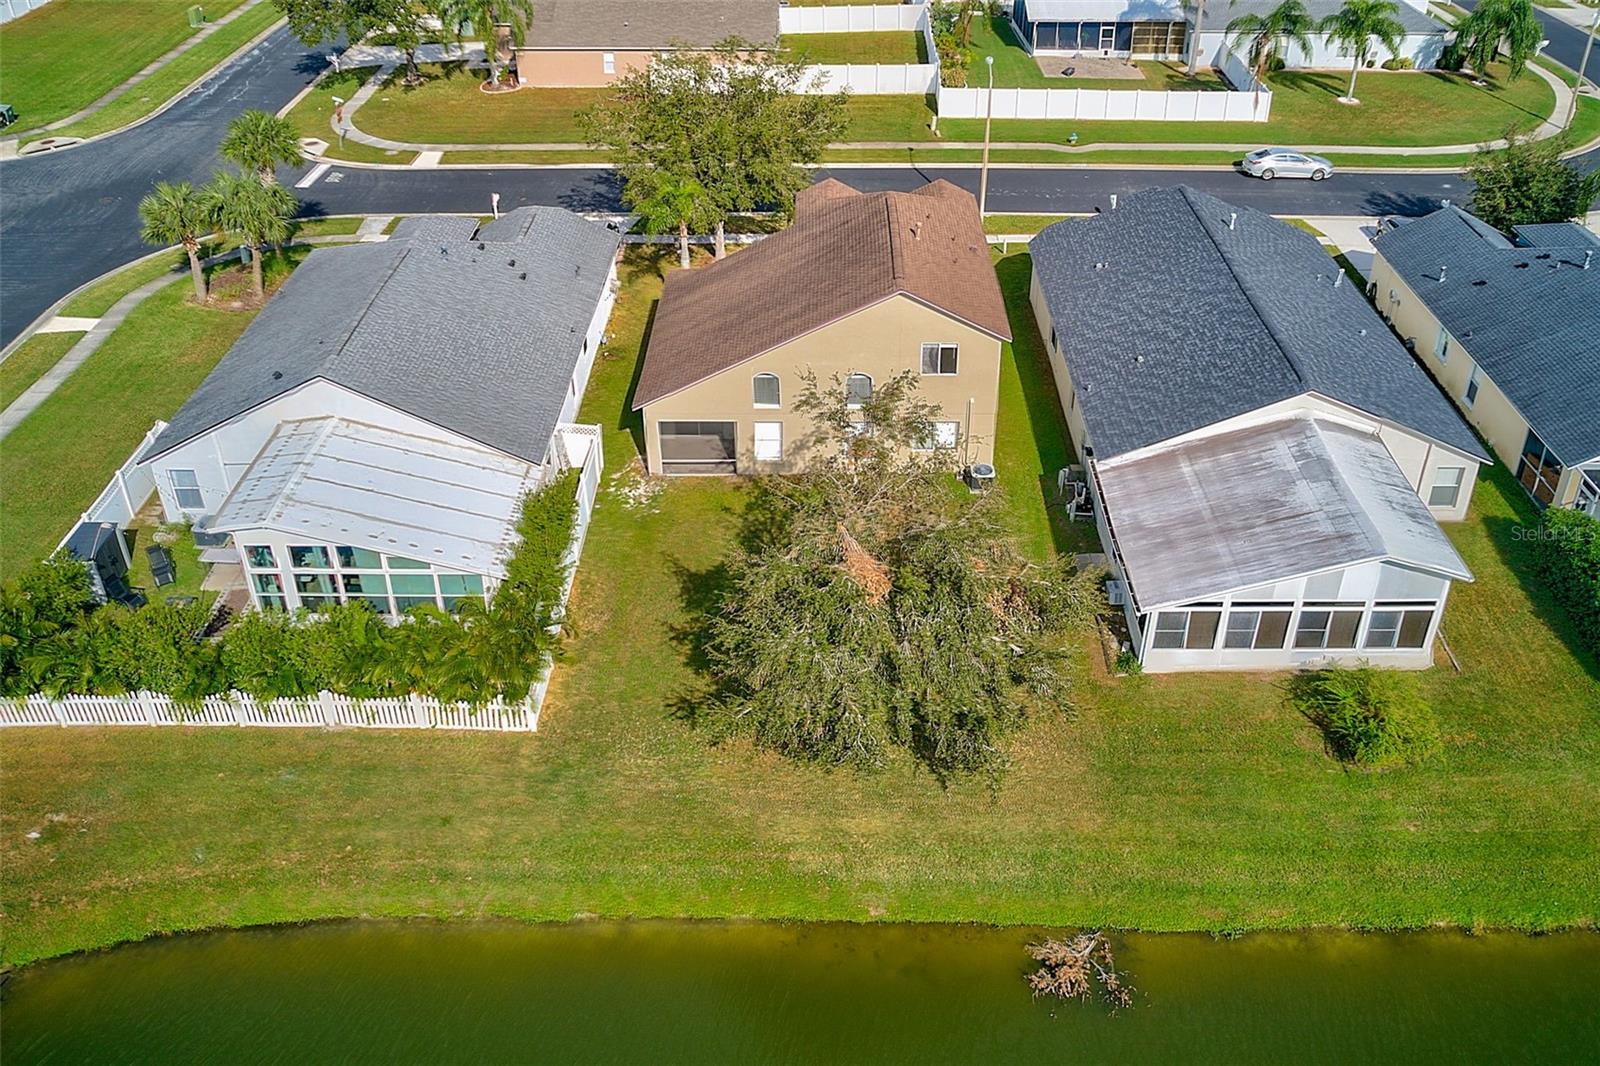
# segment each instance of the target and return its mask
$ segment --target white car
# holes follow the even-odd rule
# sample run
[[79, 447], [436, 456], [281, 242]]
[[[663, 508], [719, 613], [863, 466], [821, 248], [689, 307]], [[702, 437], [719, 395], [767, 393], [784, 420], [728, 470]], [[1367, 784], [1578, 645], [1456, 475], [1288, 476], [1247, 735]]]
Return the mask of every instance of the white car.
[[1333, 173], [1333, 165], [1325, 158], [1286, 148], [1262, 148], [1246, 155], [1241, 166], [1245, 173], [1266, 180], [1282, 177], [1308, 178], [1314, 181], [1321, 181]]

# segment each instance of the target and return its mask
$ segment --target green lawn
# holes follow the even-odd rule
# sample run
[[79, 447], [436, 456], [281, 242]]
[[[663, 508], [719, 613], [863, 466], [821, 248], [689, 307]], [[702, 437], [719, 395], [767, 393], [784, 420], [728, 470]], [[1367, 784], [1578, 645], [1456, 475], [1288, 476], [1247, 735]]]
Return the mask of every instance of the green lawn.
[[989, 234], [1036, 234], [1044, 228], [1067, 217], [1062, 214], [1017, 214], [991, 213], [984, 218], [985, 231]]
[[81, 332], [64, 333], [39, 333], [28, 338], [0, 363], [0, 411], [8, 406], [57, 362], [85, 334]]
[[[136, 307], [118, 329], [31, 414], [8, 435], [0, 452], [0, 574], [5, 577], [51, 550], [157, 420], [171, 416], [243, 331], [254, 315], [192, 305], [190, 280], [180, 277]], [[281, 262], [269, 260], [269, 267], [278, 278], [285, 272]], [[296, 249], [289, 254], [297, 259], [305, 253]]]
[[146, 258], [93, 283], [68, 301], [59, 311], [60, 315], [70, 317], [101, 317], [120, 299], [143, 285], [164, 275], [187, 272], [188, 257], [180, 250], [167, 250]]
[[[347, 69], [339, 73], [327, 72], [314, 86], [285, 116], [295, 124], [301, 137], [315, 137], [330, 143], [329, 156], [354, 162], [408, 164], [416, 158], [416, 153], [380, 149], [350, 141], [340, 145], [330, 125], [335, 105], [332, 98], [336, 96], [346, 100], [350, 99], [377, 67]], [[363, 110], [357, 113], [364, 120], [367, 112]]]
[[821, 33], [813, 34], [785, 34], [780, 42], [797, 59], [816, 64], [915, 64], [928, 62], [922, 35], [914, 31], [891, 31], [883, 32]]
[[[9, 137], [57, 120], [86, 106], [195, 33], [185, 15], [194, 0], [55, 0], [0, 27], [0, 99], [15, 106], [20, 121], [4, 133]], [[203, 6], [213, 20], [238, 7], [242, 0], [212, 0]]]
[[409, 90], [393, 80], [353, 115], [357, 128], [374, 136], [420, 143], [585, 143], [577, 121], [578, 113], [604, 96], [607, 90], [591, 88], [528, 88], [516, 92], [490, 95], [478, 90], [482, 75], [453, 64], [424, 66], [425, 83]]
[[[706, 688], [691, 664], [688, 602], [705, 592], [731, 545], [744, 497], [737, 481], [672, 480], [652, 506], [628, 507], [613, 486], [637, 453], [638, 419], [627, 409], [639, 350], [671, 249], [632, 249], [622, 268], [623, 291], [580, 418], [603, 425], [608, 471], [576, 582], [570, 657], [560, 665], [536, 736], [270, 730], [11, 730], [4, 736], [6, 772], [0, 779], [0, 925], [11, 962], [172, 930], [352, 915], [568, 919], [581, 914], [932, 920], [1226, 930], [1256, 927], [1482, 925], [1539, 928], [1596, 922], [1600, 866], [1600, 668], [1570, 651], [1574, 636], [1530, 575], [1529, 543], [1515, 534], [1535, 518], [1520, 489], [1498, 468], [1478, 486], [1470, 519], [1448, 530], [1478, 580], [1454, 591], [1443, 627], [1464, 671], [1441, 666], [1420, 678], [1444, 725], [1445, 751], [1431, 765], [1381, 776], [1347, 772], [1327, 757], [1317, 732], [1284, 703], [1277, 676], [1244, 673], [1111, 679], [1092, 650], [1082, 655], [1074, 712], [1036, 721], [1009, 748], [1016, 764], [997, 792], [975, 782], [945, 791], [902, 759], [877, 776], [803, 768], [740, 743], [711, 748], [673, 713]], [[1068, 455], [1036, 336], [1023, 327], [1002, 366], [999, 464], [1021, 538], [1034, 553], [1084, 542], [1088, 529], [1051, 527], [1038, 481]], [[1015, 328], [1026, 325], [1026, 255], [999, 264]]]
[[103, 109], [84, 119], [48, 134], [57, 137], [71, 136], [89, 137], [117, 129], [148, 115], [265, 31], [281, 17], [270, 1], [257, 5], [107, 104]]

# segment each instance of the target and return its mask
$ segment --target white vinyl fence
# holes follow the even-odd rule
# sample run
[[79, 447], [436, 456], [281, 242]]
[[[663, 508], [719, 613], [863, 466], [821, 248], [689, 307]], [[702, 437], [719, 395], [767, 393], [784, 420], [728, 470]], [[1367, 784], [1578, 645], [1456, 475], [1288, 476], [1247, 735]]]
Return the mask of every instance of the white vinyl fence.
[[930, 62], [913, 64], [824, 64], [807, 66], [799, 91], [816, 94], [836, 92], [842, 89], [861, 95], [898, 94], [926, 94], [935, 91], [939, 78], [939, 67], [932, 37], [928, 6], [924, 4], [788, 8], [780, 8], [780, 34], [817, 33], [878, 32], [915, 30], [920, 32]]
[[45, 4], [49, 0], [0, 0], [0, 23], [9, 21]]
[[927, 4], [881, 4], [877, 5], [860, 5], [780, 8], [780, 34], [899, 31], [919, 29], [927, 14]]
[[542, 686], [525, 701], [509, 705], [498, 699], [481, 707], [445, 703], [420, 695], [391, 698], [359, 699], [326, 692], [307, 698], [260, 700], [242, 693], [206, 697], [199, 705], [184, 707], [165, 694], [140, 692], [117, 696], [64, 696], [56, 700], [39, 694], [19, 700], [0, 698], [0, 726], [167, 726], [341, 727], [399, 729], [447, 729], [532, 732], [537, 729]]
[[[1039, 119], [1266, 122], [1270, 116], [1271, 93], [1227, 92], [1086, 89], [995, 89], [993, 93], [993, 117], [997, 119]], [[939, 87], [937, 112], [941, 118], [982, 118], [986, 115], [988, 89], [956, 89]]]

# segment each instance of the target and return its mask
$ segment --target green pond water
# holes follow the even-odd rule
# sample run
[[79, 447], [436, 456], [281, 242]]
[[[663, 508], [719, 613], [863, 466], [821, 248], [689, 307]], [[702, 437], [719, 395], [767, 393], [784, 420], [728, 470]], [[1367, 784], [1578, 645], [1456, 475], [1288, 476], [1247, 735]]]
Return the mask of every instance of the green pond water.
[[1118, 960], [1138, 989], [1135, 1006], [1114, 1016], [1098, 1005], [1034, 1001], [1022, 980], [1030, 965], [1022, 947], [1039, 932], [966, 927], [644, 922], [547, 925], [353, 922], [170, 938], [24, 968], [5, 987], [0, 1034], [6, 1063], [266, 1063], [553, 1062], [557, 1063], [1144, 1062], [1291, 1063], [1600, 1061], [1600, 935], [1254, 935], [1229, 941], [1182, 934], [1117, 937]]

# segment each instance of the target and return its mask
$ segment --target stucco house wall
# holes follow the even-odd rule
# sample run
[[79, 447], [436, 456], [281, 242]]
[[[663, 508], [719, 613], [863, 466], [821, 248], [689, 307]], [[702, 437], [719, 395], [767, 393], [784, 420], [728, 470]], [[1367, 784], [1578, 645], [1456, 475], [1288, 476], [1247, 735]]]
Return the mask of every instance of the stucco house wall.
[[[736, 421], [738, 473], [783, 473], [803, 468], [815, 428], [809, 419], [795, 411], [794, 402], [803, 387], [802, 376], [809, 368], [824, 385], [836, 374], [868, 373], [878, 385], [907, 370], [919, 376], [918, 398], [939, 405], [942, 421], [958, 421], [962, 427], [956, 453], [960, 464], [993, 462], [1001, 342], [997, 338], [903, 294], [898, 294], [644, 406], [643, 413], [647, 461], [651, 473], [662, 473], [658, 424], [664, 421]], [[920, 375], [922, 343], [957, 344], [957, 373], [953, 375]], [[754, 456], [755, 422], [782, 423], [782, 461], [758, 463]], [[753, 377], [764, 372], [779, 376], [780, 404], [775, 408], [754, 405]]]
[[[516, 52], [516, 67], [519, 82], [524, 85], [547, 87], [600, 87], [612, 84], [627, 74], [647, 66], [654, 53], [641, 50], [561, 49], [518, 48]], [[611, 56], [611, 71], [607, 71], [606, 56]]]

